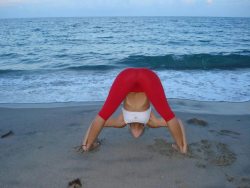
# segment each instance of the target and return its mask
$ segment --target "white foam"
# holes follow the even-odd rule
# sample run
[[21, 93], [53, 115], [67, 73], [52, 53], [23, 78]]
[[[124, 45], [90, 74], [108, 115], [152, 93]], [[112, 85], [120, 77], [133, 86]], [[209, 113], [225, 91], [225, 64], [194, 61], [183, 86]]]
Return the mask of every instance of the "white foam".
[[249, 70], [227, 71], [200, 71], [167, 71], [159, 72], [159, 75], [163, 83], [166, 93], [169, 98], [173, 98], [188, 99], [204, 101], [222, 101], [241, 102], [250, 100], [250, 74]]
[[[106, 99], [111, 85], [116, 76], [120, 70], [115, 70], [113, 71], [101, 71], [97, 72], [89, 71], [70, 71], [35, 73], [31, 73], [23, 75], [0, 77], [0, 103], [39, 103], [81, 101], [102, 101]], [[199, 70], [195, 71], [182, 71], [166, 70], [157, 72], [161, 80], [167, 96], [169, 98], [175, 98], [196, 100], [205, 101], [220, 101], [241, 102], [250, 100], [250, 70], [219, 71], [203, 71]]]

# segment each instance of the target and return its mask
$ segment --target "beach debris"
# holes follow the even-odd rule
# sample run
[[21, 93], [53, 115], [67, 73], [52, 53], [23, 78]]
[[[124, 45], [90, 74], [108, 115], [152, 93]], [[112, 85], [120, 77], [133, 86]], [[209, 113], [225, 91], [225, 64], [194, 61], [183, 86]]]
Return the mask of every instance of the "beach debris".
[[79, 178], [78, 178], [76, 179], [75, 179], [69, 182], [68, 184], [68, 188], [81, 188], [82, 186], [82, 184]]
[[193, 124], [203, 126], [207, 126], [208, 123], [204, 120], [196, 118], [192, 118], [188, 120], [187, 121], [188, 124]]
[[10, 130], [11, 131], [9, 131], [6, 133], [2, 135], [1, 134], [1, 138], [5, 138], [9, 136], [14, 135], [14, 132]]
[[189, 144], [188, 149], [189, 147], [187, 154], [184, 155], [179, 152], [173, 148], [171, 144], [167, 142], [163, 139], [154, 139], [155, 143], [152, 145], [148, 145], [148, 149], [151, 151], [158, 153], [167, 157], [168, 158], [177, 158], [175, 157], [182, 158], [188, 158], [195, 159], [196, 161], [196, 166], [199, 168], [204, 168], [204, 169], [211, 165], [216, 166], [229, 166], [233, 164], [237, 159], [237, 155], [231, 150], [227, 144], [215, 141], [214, 141], [203, 139], [198, 142], [196, 142]]

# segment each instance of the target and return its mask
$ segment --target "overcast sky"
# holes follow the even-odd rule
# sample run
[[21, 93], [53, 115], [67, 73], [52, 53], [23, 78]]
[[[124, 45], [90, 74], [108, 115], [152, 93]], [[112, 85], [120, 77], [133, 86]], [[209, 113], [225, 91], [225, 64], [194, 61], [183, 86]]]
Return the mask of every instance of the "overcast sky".
[[0, 18], [4, 18], [37, 17], [63, 17], [86, 16], [211, 16], [250, 17], [250, 0], [0, 0]]

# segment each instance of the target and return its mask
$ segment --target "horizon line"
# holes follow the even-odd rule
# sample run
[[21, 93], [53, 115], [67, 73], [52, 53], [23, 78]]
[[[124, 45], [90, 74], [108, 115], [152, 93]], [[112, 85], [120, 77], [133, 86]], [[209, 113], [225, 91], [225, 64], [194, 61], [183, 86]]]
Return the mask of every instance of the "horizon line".
[[19, 17], [0, 17], [0, 19], [31, 19], [48, 18], [100, 18], [107, 17], [105, 18], [120, 17], [191, 17], [202, 18], [206, 17], [217, 18], [250, 18], [250, 16], [221, 16], [203, 15], [204, 16], [196, 15], [186, 15], [188, 16], [182, 15], [148, 15], [108, 15], [98, 16], [90, 15], [88, 16], [41, 16], [33, 17], [35, 16]]

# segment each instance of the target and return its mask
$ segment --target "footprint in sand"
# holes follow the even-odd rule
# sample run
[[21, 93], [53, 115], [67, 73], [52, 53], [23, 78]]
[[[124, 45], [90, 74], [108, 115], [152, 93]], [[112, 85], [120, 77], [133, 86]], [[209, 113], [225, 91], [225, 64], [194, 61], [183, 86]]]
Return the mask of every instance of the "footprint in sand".
[[[237, 156], [234, 152], [230, 150], [227, 144], [222, 143], [214, 141], [204, 140], [199, 141], [201, 142], [191, 143], [189, 146], [189, 156], [190, 158], [199, 159], [203, 161], [203, 162], [207, 164], [211, 164], [217, 166], [229, 166], [235, 162], [237, 158]], [[199, 167], [199, 165], [196, 166]]]
[[250, 186], [250, 177], [241, 177], [233, 176], [226, 174], [225, 175], [225, 176], [228, 182], [229, 182], [235, 185], [235, 187], [242, 188], [249, 188]]
[[218, 130], [220, 131], [214, 130], [209, 130], [209, 132], [214, 133], [218, 136], [229, 136], [229, 137], [237, 139], [240, 135], [240, 133], [234, 131], [228, 130]]
[[237, 158], [237, 156], [234, 152], [230, 150], [227, 144], [222, 143], [214, 141], [204, 140], [199, 141], [201, 142], [197, 142], [189, 144], [188, 149], [188, 154], [184, 155], [180, 153], [173, 148], [171, 143], [167, 143], [164, 139], [154, 139], [155, 143], [152, 145], [148, 145], [148, 149], [154, 152], [156, 152], [169, 158], [176, 157], [180, 158], [179, 157], [196, 159], [197, 161], [196, 166], [200, 168], [206, 168], [207, 165], [222, 166], [229, 166], [235, 162]]
[[171, 143], [169, 143], [163, 139], [154, 139], [155, 143], [152, 145], [148, 145], [148, 149], [151, 151], [159, 153], [162, 155], [166, 156], [170, 158], [173, 157], [179, 156], [183, 155], [181, 154], [173, 148]]
[[71, 123], [67, 125], [70, 127], [76, 127], [81, 125], [78, 123]]

